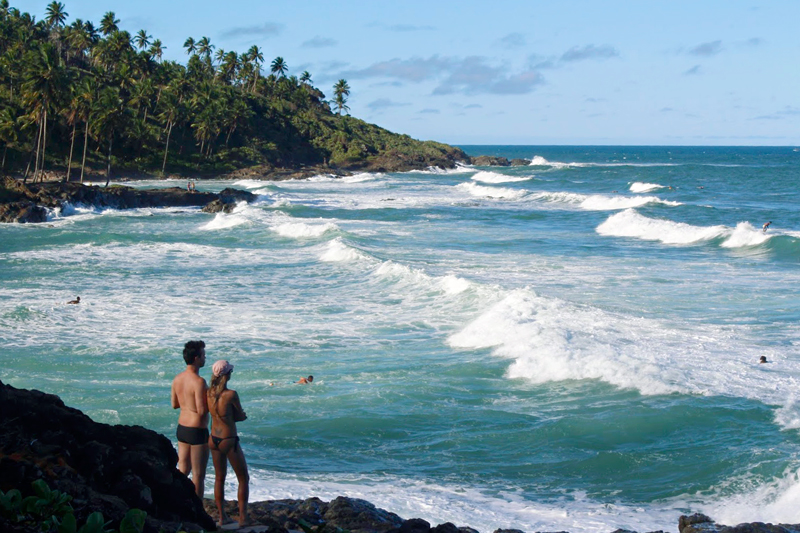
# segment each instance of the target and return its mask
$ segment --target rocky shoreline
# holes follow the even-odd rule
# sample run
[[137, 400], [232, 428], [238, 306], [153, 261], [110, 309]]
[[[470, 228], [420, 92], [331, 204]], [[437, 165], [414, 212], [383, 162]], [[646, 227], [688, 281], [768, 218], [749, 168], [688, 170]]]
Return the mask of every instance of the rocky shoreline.
[[[56, 396], [33, 390], [18, 389], [0, 382], [0, 492], [18, 488], [26, 496], [32, 493], [31, 482], [42, 479], [51, 488], [70, 494], [77, 522], [82, 524], [92, 512], [100, 511], [115, 529], [130, 508], [146, 511], [145, 532], [215, 531], [216, 510], [212, 500], [196, 498], [191, 481], [177, 470], [177, 453], [168, 438], [140, 426], [109, 425], [95, 422], [78, 410], [67, 406]], [[250, 506], [251, 517], [261, 530], [271, 533], [321, 532], [384, 533], [478, 533], [474, 528], [447, 523], [433, 526], [421, 518], [404, 519], [365, 500], [343, 497], [338, 497], [328, 503], [316, 498], [254, 502]], [[768, 524], [758, 522], [729, 526], [717, 524], [705, 515], [680, 516], [677, 525], [677, 533], [799, 533], [800, 525]], [[0, 515], [0, 531], [31, 533], [37, 530], [14, 522]], [[228, 501], [230, 516], [236, 516], [236, 501]], [[493, 533], [524, 533], [517, 529], [497, 529]], [[619, 529], [612, 533], [634, 533]]]
[[4, 197], [0, 197], [0, 222], [9, 223], [36, 223], [45, 222], [47, 218], [47, 209], [63, 209], [67, 204], [118, 209], [127, 209], [153, 207], [203, 207], [203, 212], [214, 213], [222, 211], [229, 212], [241, 201], [252, 202], [257, 196], [249, 192], [228, 187], [219, 193], [192, 191], [177, 187], [164, 189], [143, 190], [125, 186], [99, 187], [76, 183], [48, 182], [33, 184], [25, 184], [13, 178], [6, 178], [2, 184]]

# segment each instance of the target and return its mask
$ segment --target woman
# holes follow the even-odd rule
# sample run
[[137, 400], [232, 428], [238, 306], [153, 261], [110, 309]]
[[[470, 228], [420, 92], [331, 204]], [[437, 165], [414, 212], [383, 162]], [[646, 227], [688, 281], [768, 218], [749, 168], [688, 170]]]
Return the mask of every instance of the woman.
[[214, 489], [215, 502], [219, 512], [219, 526], [233, 522], [224, 511], [224, 486], [227, 470], [227, 462], [229, 461], [238, 479], [239, 528], [250, 525], [247, 509], [249, 494], [249, 476], [247, 466], [237, 433], [236, 422], [244, 421], [247, 417], [241, 406], [237, 392], [227, 388], [234, 366], [225, 360], [219, 360], [212, 366], [212, 380], [207, 394], [209, 410], [212, 418], [212, 423], [209, 443], [216, 475]]

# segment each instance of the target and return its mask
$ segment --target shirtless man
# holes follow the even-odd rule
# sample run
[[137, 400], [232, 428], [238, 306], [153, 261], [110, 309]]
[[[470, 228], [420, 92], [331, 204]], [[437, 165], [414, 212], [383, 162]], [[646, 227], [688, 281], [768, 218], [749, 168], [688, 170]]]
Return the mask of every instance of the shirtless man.
[[310, 384], [312, 383], [314, 378], [312, 374], [307, 377], [308, 378], [302, 377], [295, 383], [300, 384]]
[[172, 383], [171, 396], [172, 407], [180, 410], [177, 432], [178, 448], [178, 469], [187, 476], [191, 473], [197, 496], [202, 500], [204, 492], [204, 483], [209, 453], [208, 440], [209, 436], [208, 427], [207, 382], [199, 375], [199, 369], [205, 365], [205, 345], [203, 341], [190, 341], [185, 344], [183, 355], [187, 368], [175, 377]]

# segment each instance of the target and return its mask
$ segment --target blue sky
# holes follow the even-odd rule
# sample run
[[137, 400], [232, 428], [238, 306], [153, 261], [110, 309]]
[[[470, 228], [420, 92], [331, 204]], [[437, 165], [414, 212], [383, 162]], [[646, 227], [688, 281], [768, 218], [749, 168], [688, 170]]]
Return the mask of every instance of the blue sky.
[[[98, 23], [105, 11], [115, 11], [121, 27], [133, 33], [142, 28], [168, 46], [164, 57], [186, 63], [182, 45], [186, 38], [208, 36], [216, 47], [241, 53], [254, 44], [262, 48], [268, 64], [276, 55], [284, 58], [292, 75], [308, 69], [315, 85], [328, 95], [337, 79], [346, 78], [352, 90], [349, 102], [352, 115], [397, 132], [454, 144], [629, 144], [682, 145], [800, 145], [800, 1], [677, 0], [611, 1], [565, 0], [551, 1], [467, 1], [233, 0], [223, 1], [147, 0], [62, 0], [71, 19], [80, 18]], [[42, 19], [48, 1], [11, 1], [11, 5]]]

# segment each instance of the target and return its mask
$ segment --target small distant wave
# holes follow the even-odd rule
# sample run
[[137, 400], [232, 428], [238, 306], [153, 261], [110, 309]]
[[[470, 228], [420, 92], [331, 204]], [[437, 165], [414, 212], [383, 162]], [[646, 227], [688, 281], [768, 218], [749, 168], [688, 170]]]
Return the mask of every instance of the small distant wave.
[[317, 238], [330, 231], [335, 231], [340, 228], [334, 223], [314, 224], [309, 224], [302, 222], [290, 222], [271, 226], [269, 228], [283, 237], [296, 238]]
[[533, 200], [574, 205], [586, 210], [592, 211], [615, 210], [627, 209], [652, 204], [660, 204], [670, 206], [677, 206], [682, 203], [671, 201], [666, 201], [654, 196], [637, 196], [633, 197], [623, 196], [585, 195], [576, 193], [564, 192], [540, 192], [531, 194], [529, 198]]
[[529, 166], [543, 166], [555, 168], [565, 168], [571, 165], [580, 166], [580, 164], [574, 164], [559, 162], [551, 162], [541, 156], [537, 155], [532, 158]]
[[489, 171], [480, 171], [471, 178], [472, 180], [487, 183], [498, 183], [517, 182], [532, 180], [532, 176], [524, 177], [511, 176]]
[[650, 204], [659, 204], [671, 206], [678, 206], [682, 203], [664, 200], [654, 196], [636, 197], [613, 196], [611, 197], [599, 195], [592, 195], [585, 199], [581, 204], [582, 208], [588, 210], [614, 210], [625, 209], [642, 206]]
[[456, 186], [456, 188], [465, 190], [473, 196], [483, 198], [503, 199], [516, 200], [521, 198], [527, 194], [527, 191], [514, 189], [482, 186], [474, 183], [463, 183]]
[[424, 170], [411, 170], [406, 173], [408, 174], [425, 174], [440, 175], [461, 174], [475, 171], [473, 166], [462, 163], [456, 163], [455, 168], [447, 168], [447, 169], [435, 166], [431, 166]]
[[604, 236], [633, 237], [645, 240], [659, 241], [668, 244], [690, 244], [726, 236], [730, 234], [730, 229], [722, 225], [707, 227], [700, 227], [682, 223], [666, 220], [647, 218], [631, 208], [611, 216], [596, 228], [597, 233]]
[[758, 246], [770, 239], [773, 235], [764, 233], [761, 229], [757, 229], [748, 222], [740, 222], [731, 233], [729, 238], [721, 244], [722, 247], [729, 248], [734, 248]]
[[635, 182], [630, 185], [630, 191], [636, 193], [641, 193], [648, 192], [666, 187], [658, 184]]
[[326, 249], [320, 257], [320, 260], [326, 262], [353, 262], [366, 259], [370, 259], [368, 255], [344, 243], [339, 236], [328, 243]]
[[451, 274], [441, 277], [431, 276], [420, 269], [416, 269], [393, 261], [387, 261], [380, 264], [374, 272], [377, 276], [392, 280], [399, 283], [409, 283], [420, 286], [424, 289], [432, 289], [440, 291], [450, 295], [457, 295], [469, 289], [472, 285], [469, 281]]

